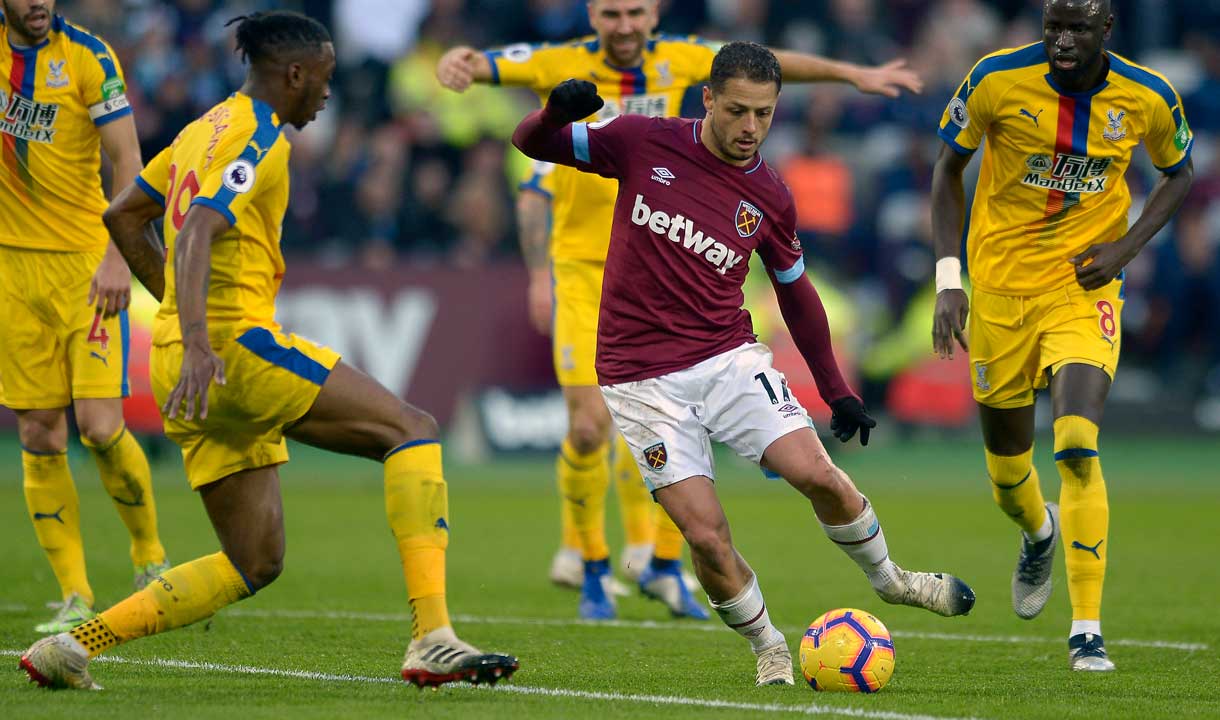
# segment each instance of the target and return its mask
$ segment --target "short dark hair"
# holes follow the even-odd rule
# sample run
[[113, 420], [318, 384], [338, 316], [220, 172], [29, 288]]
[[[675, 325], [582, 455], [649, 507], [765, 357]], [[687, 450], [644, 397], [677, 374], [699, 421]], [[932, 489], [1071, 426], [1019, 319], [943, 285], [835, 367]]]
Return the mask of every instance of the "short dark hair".
[[714, 92], [722, 91], [727, 81], [734, 78], [744, 78], [753, 82], [764, 83], [775, 82], [777, 91], [782, 87], [781, 69], [777, 59], [771, 51], [758, 43], [736, 41], [725, 44], [713, 58], [710, 76], [710, 84]]
[[232, 18], [224, 26], [238, 23], [236, 30], [237, 50], [241, 52], [243, 60], [253, 64], [270, 59], [284, 52], [309, 49], [320, 50], [323, 43], [331, 42], [331, 37], [325, 26], [310, 17], [291, 11], [270, 11], [253, 13]]

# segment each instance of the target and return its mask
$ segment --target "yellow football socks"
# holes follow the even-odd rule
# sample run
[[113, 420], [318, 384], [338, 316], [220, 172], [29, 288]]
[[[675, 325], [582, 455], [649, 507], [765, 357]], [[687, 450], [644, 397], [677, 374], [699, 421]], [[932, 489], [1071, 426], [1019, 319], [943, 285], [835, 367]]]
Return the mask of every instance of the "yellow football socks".
[[150, 563], [161, 563], [165, 561], [165, 552], [158, 535], [155, 503], [152, 489], [150, 468], [144, 452], [126, 427], [121, 427], [114, 437], [101, 445], [92, 445], [82, 435], [81, 442], [91, 450], [97, 465], [103, 486], [112, 499], [119, 514], [131, 537], [131, 560], [136, 567], [142, 567]]
[[1055, 461], [1062, 480], [1060, 497], [1061, 529], [1064, 544], [1068, 584], [1074, 620], [1098, 620], [1106, 565], [1108, 524], [1108, 501], [1098, 453], [1098, 426], [1088, 419], [1078, 416], [1063, 416], [1054, 421]]
[[564, 548], [570, 548], [574, 550], [579, 550], [580, 546], [580, 537], [576, 530], [570, 505], [566, 502], [560, 502], [561, 514], [561, 543]]
[[649, 545], [654, 543], [655, 533], [659, 520], [656, 505], [641, 478], [636, 460], [629, 446], [620, 434], [616, 433], [612, 455], [612, 472], [618, 497], [624, 531], [625, 543], [629, 545]]
[[24, 495], [37, 537], [51, 565], [65, 599], [74, 593], [82, 597], [89, 606], [93, 605], [94, 597], [87, 579], [82, 539], [80, 531], [79, 500], [67, 461], [66, 453], [36, 453], [22, 449]]
[[655, 543], [653, 553], [653, 557], [658, 560], [677, 560], [681, 558], [684, 540], [680, 530], [664, 510], [658, 506], [657, 510]]
[[71, 631], [71, 635], [87, 649], [91, 658], [117, 645], [138, 638], [189, 625], [212, 616], [218, 610], [251, 595], [252, 591], [239, 571], [223, 552], [218, 552], [170, 569], [148, 585], [84, 624]]
[[1036, 468], [1032, 464], [1032, 447], [1024, 453], [1014, 456], [999, 456], [985, 450], [986, 463], [992, 486], [995, 503], [1031, 537], [1046, 523], [1047, 515]]
[[579, 537], [582, 558], [587, 561], [605, 559], [610, 555], [605, 535], [605, 500], [610, 480], [610, 475], [607, 456], [608, 446], [604, 444], [589, 454], [579, 454], [569, 441], [565, 439], [556, 462], [557, 479], [562, 501], [570, 507], [573, 525]]
[[384, 478], [387, 519], [398, 546], [413, 615], [412, 638], [417, 639], [438, 628], [450, 625], [446, 602], [445, 564], [449, 533], [449, 519], [446, 483], [443, 476], [441, 445], [432, 439], [406, 443], [387, 454], [384, 463]]

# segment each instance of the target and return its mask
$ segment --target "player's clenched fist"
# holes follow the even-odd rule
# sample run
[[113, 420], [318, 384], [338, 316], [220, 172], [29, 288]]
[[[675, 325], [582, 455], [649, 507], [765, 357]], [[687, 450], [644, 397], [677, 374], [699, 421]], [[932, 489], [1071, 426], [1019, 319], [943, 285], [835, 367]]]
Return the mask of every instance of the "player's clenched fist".
[[591, 115], [603, 107], [604, 101], [597, 93], [596, 85], [585, 80], [568, 79], [556, 86], [550, 93], [547, 104], [547, 113], [556, 120], [564, 124], [580, 120]]
[[463, 46], [458, 46], [445, 53], [438, 62], [436, 73], [439, 82], [445, 87], [462, 93], [470, 86], [474, 79], [478, 54], [476, 50]]

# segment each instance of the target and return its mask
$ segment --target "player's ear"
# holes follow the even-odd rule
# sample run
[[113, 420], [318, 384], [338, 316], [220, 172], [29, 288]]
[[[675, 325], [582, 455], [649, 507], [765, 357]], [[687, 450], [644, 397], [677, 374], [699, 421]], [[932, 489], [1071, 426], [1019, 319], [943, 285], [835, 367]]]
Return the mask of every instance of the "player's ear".
[[705, 84], [702, 89], [702, 98], [705, 111], [710, 114], [712, 112], [713, 102], [713, 96], [710, 85]]
[[288, 86], [294, 89], [299, 89], [305, 85], [305, 69], [302, 63], [298, 62], [289, 62], [286, 66], [286, 77]]

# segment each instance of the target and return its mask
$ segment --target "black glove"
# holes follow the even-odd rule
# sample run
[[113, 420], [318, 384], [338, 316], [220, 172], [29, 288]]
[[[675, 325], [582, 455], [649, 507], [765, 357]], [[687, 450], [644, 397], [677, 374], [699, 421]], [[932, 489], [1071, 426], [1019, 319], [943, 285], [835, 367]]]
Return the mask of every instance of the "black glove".
[[586, 118], [603, 107], [604, 101], [597, 93], [597, 86], [593, 83], [584, 80], [568, 79], [556, 86], [550, 93], [547, 104], [547, 113], [557, 121], [566, 124]]
[[842, 442], [848, 442], [859, 429], [861, 444], [867, 446], [869, 438], [870, 430], [876, 426], [876, 421], [871, 417], [860, 399], [850, 395], [831, 402], [832, 417], [830, 425], [832, 433]]

